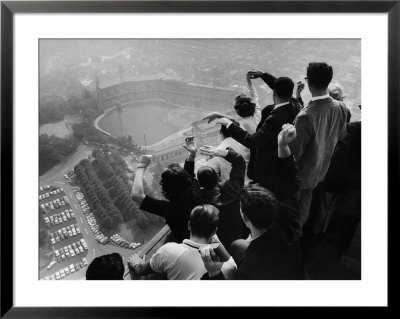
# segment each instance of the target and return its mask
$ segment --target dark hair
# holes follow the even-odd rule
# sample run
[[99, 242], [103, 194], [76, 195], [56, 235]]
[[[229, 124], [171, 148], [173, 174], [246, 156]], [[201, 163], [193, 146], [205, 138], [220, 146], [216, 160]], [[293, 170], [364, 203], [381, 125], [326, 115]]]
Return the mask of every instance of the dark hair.
[[204, 238], [209, 238], [215, 231], [218, 225], [219, 217], [219, 210], [215, 206], [207, 204], [203, 204], [195, 207], [191, 212], [190, 219], [190, 227], [192, 235], [195, 235]]
[[265, 229], [275, 221], [278, 207], [278, 203], [275, 195], [268, 190], [256, 184], [250, 184], [242, 188], [241, 193], [241, 210], [244, 215], [248, 218], [255, 227], [261, 229]]
[[317, 88], [322, 89], [323, 89], [327, 88], [332, 79], [333, 75], [333, 68], [326, 63], [322, 62], [310, 62], [307, 68], [307, 78], [308, 82]]
[[204, 167], [200, 167], [197, 173], [197, 178], [200, 185], [202, 187], [206, 189], [211, 189], [217, 185], [218, 181], [218, 176], [214, 169], [208, 166], [202, 166]]
[[[230, 133], [229, 135], [228, 130], [226, 127], [226, 126], [221, 125], [220, 134], [225, 138], [226, 138], [230, 137]], [[240, 123], [236, 120], [232, 120], [232, 122], [238, 126], [240, 126]]]
[[124, 271], [124, 267], [122, 258], [120, 254], [116, 253], [112, 253], [95, 258], [89, 265], [86, 272], [86, 280], [123, 280]]
[[162, 193], [168, 200], [177, 202], [181, 202], [190, 199], [192, 196], [192, 181], [190, 176], [177, 162], [172, 164], [168, 165], [161, 175], [161, 179], [160, 184], [162, 189]]
[[286, 77], [280, 77], [274, 81], [274, 91], [275, 89], [277, 95], [281, 98], [289, 98], [293, 95], [294, 83], [290, 78]]
[[239, 116], [243, 118], [249, 117], [254, 115], [256, 106], [255, 103], [252, 102], [251, 98], [243, 94], [241, 94], [235, 97], [235, 101], [234, 108]]

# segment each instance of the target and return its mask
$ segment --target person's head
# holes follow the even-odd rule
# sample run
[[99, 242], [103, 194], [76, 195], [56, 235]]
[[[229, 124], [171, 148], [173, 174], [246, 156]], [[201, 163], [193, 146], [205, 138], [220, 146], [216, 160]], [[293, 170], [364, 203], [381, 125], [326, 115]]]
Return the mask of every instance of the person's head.
[[192, 236], [208, 239], [212, 237], [216, 233], [218, 225], [219, 217], [219, 210], [215, 206], [207, 204], [203, 204], [195, 207], [191, 212], [189, 224], [189, 229]]
[[331, 66], [326, 63], [322, 62], [310, 62], [307, 68], [307, 83], [312, 94], [314, 90], [326, 90], [331, 82], [333, 75], [333, 70]]
[[243, 94], [241, 94], [235, 97], [235, 101], [234, 108], [239, 116], [243, 118], [249, 117], [254, 115], [256, 107], [255, 103], [252, 102], [251, 98]]
[[340, 85], [336, 84], [336, 85], [329, 86], [329, 87], [328, 91], [330, 96], [334, 99], [339, 101], [343, 101], [345, 97], [343, 92], [343, 88]]
[[219, 177], [215, 170], [212, 167], [208, 166], [203, 166], [198, 169], [197, 174], [197, 178], [200, 185], [202, 187], [207, 190], [209, 190], [215, 188], [218, 184]]
[[86, 280], [123, 280], [124, 270], [124, 266], [122, 258], [120, 254], [116, 253], [112, 253], [95, 258], [89, 265], [86, 272]]
[[290, 78], [286, 77], [280, 77], [274, 81], [274, 86], [273, 84], [274, 90], [274, 102], [277, 103], [277, 102], [281, 103], [285, 101], [288, 101], [292, 96], [294, 87], [294, 83]]
[[[226, 139], [226, 138], [230, 137], [230, 133], [229, 135], [228, 130], [226, 127], [227, 126], [221, 125], [220, 134], [222, 140]], [[240, 126], [240, 123], [238, 121], [234, 120], [232, 122], [237, 125]]]
[[259, 229], [265, 229], [271, 225], [276, 219], [277, 212], [278, 206], [278, 202], [274, 194], [268, 190], [256, 184], [250, 184], [242, 188], [241, 192], [241, 196], [240, 200], [241, 204], [241, 211], [242, 217], [247, 226], [249, 222], [256, 228]]
[[160, 183], [162, 190], [163, 195], [169, 200], [174, 202], [186, 200], [190, 198], [192, 194], [192, 183], [191, 178], [189, 175], [179, 164], [173, 163], [166, 168], [161, 175], [161, 179]]

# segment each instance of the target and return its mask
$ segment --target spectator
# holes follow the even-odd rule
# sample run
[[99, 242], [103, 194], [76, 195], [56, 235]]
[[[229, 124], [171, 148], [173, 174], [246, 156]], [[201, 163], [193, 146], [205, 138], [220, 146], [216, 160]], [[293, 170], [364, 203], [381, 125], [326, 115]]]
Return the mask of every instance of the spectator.
[[281, 129], [283, 124], [292, 122], [298, 113], [298, 107], [294, 104], [292, 96], [294, 84], [290, 78], [282, 77], [275, 80], [273, 85], [274, 89], [274, 100], [275, 104], [271, 107], [267, 107], [263, 109], [262, 119], [254, 134], [250, 134], [236, 125], [230, 120], [226, 118], [221, 118], [216, 122], [226, 127], [229, 135], [242, 144], [250, 149], [250, 158], [247, 173], [249, 178], [255, 182], [266, 188], [270, 188], [274, 181], [276, 169], [275, 165], [276, 161], [277, 137]]
[[291, 143], [290, 147], [295, 158], [301, 180], [300, 190], [298, 194], [300, 221], [303, 226], [307, 220], [309, 213], [313, 190], [320, 182], [324, 180], [334, 149], [338, 141], [344, 138], [346, 134], [346, 108], [342, 102], [335, 100], [328, 95], [328, 86], [332, 79], [333, 73], [332, 67], [325, 63], [321, 63], [313, 62], [308, 65], [307, 72], [307, 81], [309, 89], [312, 95], [311, 101], [307, 107], [301, 110], [295, 120], [295, 125], [297, 133], [297, 138]]
[[[229, 135], [225, 127], [221, 126], [220, 132], [221, 142], [217, 147], [218, 149], [225, 150], [229, 147], [233, 149], [243, 157], [247, 163], [249, 159], [249, 150], [244, 146], [231, 137]], [[224, 182], [228, 180], [232, 168], [230, 163], [225, 159], [221, 157], [212, 157], [206, 161], [204, 165], [207, 166], [212, 167], [219, 176], [219, 181]], [[235, 124], [239, 125], [239, 121], [233, 120]]]
[[125, 269], [122, 258], [119, 253], [113, 253], [111, 254], [105, 255], [95, 258], [89, 265], [86, 272], [86, 280], [123, 280], [124, 270]]
[[144, 193], [143, 181], [144, 173], [151, 160], [151, 156], [142, 155], [139, 160], [131, 193], [132, 198], [140, 205], [140, 209], [165, 218], [166, 222], [170, 228], [175, 241], [180, 242], [189, 236], [187, 225], [191, 211], [196, 205], [193, 194], [193, 187], [191, 178], [185, 169], [181, 168], [177, 163], [170, 164], [161, 175], [161, 181], [162, 193], [167, 200], [161, 200], [150, 197]]
[[[258, 125], [261, 119], [261, 107], [260, 107], [257, 93], [251, 80], [251, 70], [246, 75], [246, 80], [249, 88], [250, 96], [244, 95], [246, 94], [241, 94], [235, 97], [235, 101], [234, 108], [237, 114], [240, 118], [239, 121], [239, 125], [245, 130], [251, 134], [255, 132]], [[219, 118], [226, 117], [233, 121], [233, 118], [218, 112], [213, 112], [205, 117], [204, 119], [208, 119], [209, 123], [214, 120]]]
[[[245, 168], [245, 162], [242, 156], [231, 148], [225, 150], [209, 146], [200, 148], [201, 154], [213, 157], [219, 157], [223, 158], [232, 165], [229, 179], [223, 183], [218, 183], [218, 175], [212, 167], [204, 166], [199, 169], [197, 173], [197, 179], [201, 188], [195, 191], [196, 201], [202, 204], [210, 204], [216, 206], [220, 212], [220, 221], [217, 234], [220, 240], [225, 247], [229, 247], [232, 242], [238, 238], [244, 238], [248, 232], [246, 230], [240, 216], [240, 191], [244, 184]], [[192, 178], [195, 179], [194, 166], [192, 170], [188, 171]], [[194, 147], [190, 157], [194, 158], [197, 155]]]
[[[219, 214], [218, 209], [211, 205], [201, 205], [194, 208], [191, 213], [188, 227], [190, 231], [190, 239], [186, 239], [181, 243], [168, 243], [164, 245], [152, 256], [150, 260], [146, 261], [134, 254], [128, 261], [128, 266], [135, 276], [140, 276], [147, 275], [151, 273], [161, 273], [166, 274], [169, 280], [199, 280], [206, 272], [205, 268], [200, 255], [199, 250], [201, 247], [206, 246], [214, 242], [216, 232], [219, 218]], [[222, 271], [226, 276], [231, 277], [236, 268], [233, 258], [229, 256], [227, 261], [222, 266]], [[220, 249], [226, 250], [221, 245]]]
[[[304, 279], [301, 254], [298, 236], [298, 219], [296, 207], [296, 195], [298, 187], [298, 182], [294, 160], [288, 145], [296, 136], [296, 132], [293, 126], [288, 124], [284, 126], [278, 137], [278, 174], [274, 188], [275, 194], [261, 186], [251, 184], [244, 187], [241, 193], [241, 215], [246, 225], [251, 230], [251, 241], [237, 240], [232, 245], [232, 254], [238, 267], [234, 279], [241, 279], [252, 280], [258, 279], [267, 280]], [[225, 279], [220, 270], [221, 264], [210, 247], [202, 247], [201, 254], [208, 273], [203, 279]]]
[[[345, 98], [345, 96], [343, 92], [343, 88], [340, 85], [336, 84], [331, 86], [328, 88], [329, 95], [335, 100], [343, 102]], [[351, 114], [350, 110], [346, 107], [347, 121], [347, 123], [349, 123], [351, 118]]]

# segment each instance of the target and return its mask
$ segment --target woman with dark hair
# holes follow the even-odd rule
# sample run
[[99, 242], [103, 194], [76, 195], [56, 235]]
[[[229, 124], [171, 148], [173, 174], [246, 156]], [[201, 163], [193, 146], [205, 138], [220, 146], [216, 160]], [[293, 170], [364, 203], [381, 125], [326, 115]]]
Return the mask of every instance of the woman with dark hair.
[[[164, 171], [161, 176], [161, 181], [162, 193], [167, 200], [159, 200], [145, 194], [144, 190], [143, 181], [144, 173], [151, 161], [152, 155], [142, 155], [139, 160], [131, 192], [132, 199], [140, 205], [140, 209], [165, 218], [166, 222], [170, 228], [175, 241], [180, 243], [184, 239], [189, 237], [189, 232], [187, 226], [190, 216], [190, 212], [196, 205], [193, 194], [193, 182], [191, 177], [184, 168], [180, 167], [177, 163], [170, 164]], [[190, 163], [190, 158], [186, 161], [185, 165], [194, 165], [194, 161]]]
[[[238, 120], [240, 126], [250, 134], [254, 133], [261, 119], [261, 108], [259, 104], [258, 97], [257, 93], [251, 80], [251, 70], [246, 75], [246, 79], [249, 89], [249, 96], [245, 94], [241, 94], [235, 97], [234, 108], [237, 114], [240, 118]], [[207, 119], [209, 123], [214, 120], [220, 118], [226, 117], [232, 120], [235, 120], [228, 116], [218, 112], [213, 112], [205, 117], [204, 119]]]

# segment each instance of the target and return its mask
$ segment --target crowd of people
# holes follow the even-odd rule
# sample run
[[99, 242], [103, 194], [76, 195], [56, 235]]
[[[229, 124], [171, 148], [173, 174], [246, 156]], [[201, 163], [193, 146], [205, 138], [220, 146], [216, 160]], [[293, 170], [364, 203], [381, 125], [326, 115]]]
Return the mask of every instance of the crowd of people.
[[[304, 254], [303, 238], [314, 238], [325, 231], [338, 194], [349, 188], [360, 188], [361, 162], [360, 144], [361, 136], [361, 122], [348, 123], [351, 115], [344, 103], [343, 89], [338, 86], [330, 87], [334, 70], [327, 63], [313, 62], [308, 65], [305, 81], [312, 96], [311, 100], [306, 107], [300, 95], [306, 84], [299, 80], [294, 98], [295, 83], [288, 77], [276, 77], [265, 72], [251, 70], [246, 74], [250, 95], [239, 95], [233, 103], [239, 120], [217, 112], [212, 113], [205, 117], [208, 122], [221, 125], [221, 144], [217, 146], [203, 146], [198, 149], [193, 137], [185, 138], [185, 146], [188, 156], [182, 168], [178, 163], [170, 164], [162, 173], [160, 182], [164, 199], [156, 199], [146, 194], [143, 182], [144, 173], [151, 161], [151, 155], [141, 156], [132, 185], [131, 198], [140, 205], [141, 210], [164, 217], [172, 232], [169, 240], [147, 261], [135, 254], [128, 260], [128, 267], [134, 279], [206, 280], [222, 279], [267, 279], [278, 280], [309, 279]], [[120, 270], [122, 262], [114, 255], [97, 257], [88, 268], [86, 279], [122, 279], [124, 272]], [[273, 91], [273, 104], [261, 109], [253, 81], [262, 79]], [[208, 161], [195, 172], [195, 163], [198, 152], [208, 157]]]

